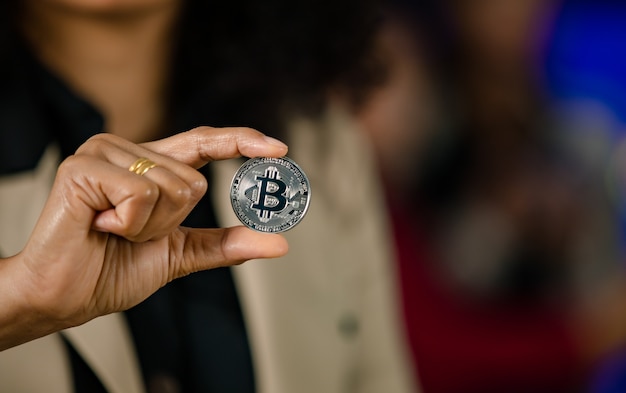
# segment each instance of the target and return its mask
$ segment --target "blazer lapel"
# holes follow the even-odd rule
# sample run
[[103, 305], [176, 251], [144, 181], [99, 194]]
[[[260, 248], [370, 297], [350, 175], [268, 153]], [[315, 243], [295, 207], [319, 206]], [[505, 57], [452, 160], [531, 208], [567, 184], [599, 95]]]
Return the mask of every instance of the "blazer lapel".
[[0, 352], [0, 392], [64, 393], [73, 393], [73, 381], [69, 357], [65, 346], [59, 334], [52, 334], [7, 350]]
[[117, 313], [97, 318], [83, 325], [64, 330], [62, 333], [99, 378], [107, 390], [111, 393], [140, 393], [144, 391], [138, 361], [134, 352], [134, 347], [123, 314]]

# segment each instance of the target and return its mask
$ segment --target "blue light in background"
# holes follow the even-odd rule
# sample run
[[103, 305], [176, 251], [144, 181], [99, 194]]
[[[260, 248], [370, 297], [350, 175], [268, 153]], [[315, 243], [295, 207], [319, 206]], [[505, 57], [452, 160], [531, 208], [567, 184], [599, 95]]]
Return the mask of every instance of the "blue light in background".
[[565, 1], [561, 13], [557, 19], [551, 44], [547, 53], [546, 64], [546, 71], [548, 87], [557, 98], [590, 98], [600, 101], [610, 108], [622, 123], [626, 125], [626, 3], [615, 1], [576, 1]]

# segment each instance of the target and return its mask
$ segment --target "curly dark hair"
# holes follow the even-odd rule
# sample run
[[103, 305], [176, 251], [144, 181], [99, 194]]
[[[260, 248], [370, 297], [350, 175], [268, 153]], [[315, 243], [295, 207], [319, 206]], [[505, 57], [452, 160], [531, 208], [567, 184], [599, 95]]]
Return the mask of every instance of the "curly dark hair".
[[[179, 29], [170, 88], [170, 108], [173, 117], [190, 109], [185, 106], [200, 99], [211, 114], [210, 122], [215, 125], [248, 125], [267, 131], [280, 130], [282, 111], [300, 111], [310, 114], [320, 109], [328, 86], [340, 86], [357, 98], [381, 77], [383, 68], [370, 55], [371, 42], [380, 20], [380, 3], [376, 0], [304, 0], [296, 3], [286, 0], [265, 0], [223, 1], [185, 0]], [[15, 24], [20, 0], [5, 0], [0, 3], [0, 71], [4, 74], [10, 64], [13, 51], [20, 40]]]
[[224, 125], [243, 122], [267, 130], [280, 128], [280, 112], [286, 109], [312, 112], [319, 109], [326, 91], [331, 86], [339, 85], [354, 93], [355, 98], [365, 89], [379, 79], [380, 67], [370, 56], [370, 45], [380, 19], [377, 0], [306, 0], [295, 3], [289, 0], [251, 1], [236, 2], [222, 1], [188, 0], [182, 21], [175, 73], [181, 78], [174, 80], [174, 100], [200, 85], [205, 87], [208, 101], [220, 108], [218, 121]]

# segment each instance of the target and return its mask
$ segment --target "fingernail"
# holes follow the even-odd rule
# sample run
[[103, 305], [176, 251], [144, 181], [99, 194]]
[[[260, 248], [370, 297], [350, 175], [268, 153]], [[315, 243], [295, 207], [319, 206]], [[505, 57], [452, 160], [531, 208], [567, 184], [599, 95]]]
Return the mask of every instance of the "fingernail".
[[288, 147], [287, 145], [277, 139], [268, 136], [264, 136], [264, 138], [266, 142], [267, 143], [274, 146], [287, 149]]

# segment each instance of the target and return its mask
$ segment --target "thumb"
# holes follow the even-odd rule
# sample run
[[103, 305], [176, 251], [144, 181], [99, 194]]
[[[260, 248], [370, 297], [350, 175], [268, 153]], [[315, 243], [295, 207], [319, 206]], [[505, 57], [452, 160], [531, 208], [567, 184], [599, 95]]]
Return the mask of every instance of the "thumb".
[[212, 229], [202, 229], [181, 227], [179, 232], [184, 237], [170, 242], [174, 249], [170, 251], [175, 259], [169, 265], [174, 267], [170, 272], [170, 280], [198, 271], [239, 264], [247, 260], [262, 258], [277, 258], [285, 255], [288, 250], [288, 243], [282, 235], [257, 232], [242, 226]]

